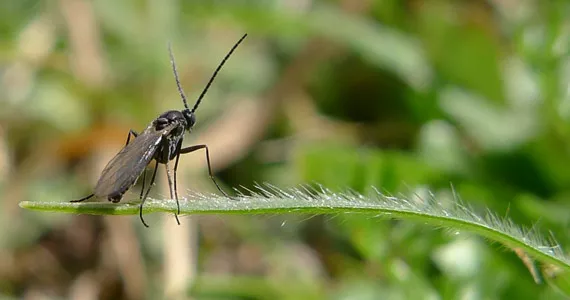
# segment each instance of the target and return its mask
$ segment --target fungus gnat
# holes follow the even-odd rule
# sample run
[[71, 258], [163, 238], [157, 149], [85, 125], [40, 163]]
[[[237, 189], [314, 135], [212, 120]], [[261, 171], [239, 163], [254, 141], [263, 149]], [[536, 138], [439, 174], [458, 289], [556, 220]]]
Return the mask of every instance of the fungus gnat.
[[[195, 112], [219, 71], [240, 43], [247, 37], [246, 33], [230, 50], [215, 70], [209, 81], [191, 110], [188, 105], [186, 97], [180, 83], [173, 54], [169, 44], [168, 48], [172, 67], [178, 90], [183, 102], [185, 109], [180, 111], [176, 110], [167, 111], [156, 118], [144, 131], [139, 134], [132, 130], [129, 131], [125, 147], [108, 163], [102, 172], [93, 193], [86, 197], [70, 202], [81, 202], [94, 197], [105, 198], [114, 203], [119, 203], [124, 194], [137, 180], [143, 174], [142, 187], [140, 195], [139, 216], [144, 226], [149, 227], [143, 219], [143, 205], [154, 183], [159, 163], [165, 165], [171, 196], [176, 200], [177, 206], [176, 221], [180, 224], [178, 217], [180, 210], [177, 188], [177, 171], [180, 155], [193, 152], [201, 149], [205, 149], [208, 171], [211, 179], [217, 188], [224, 196], [229, 197], [220, 187], [214, 178], [211, 168], [208, 146], [204, 144], [181, 148], [185, 131], [190, 131], [196, 122]], [[156, 162], [149, 186], [145, 193], [145, 169], [150, 163], [153, 158]], [[174, 180], [172, 180], [168, 164], [171, 160], [175, 160], [174, 169]], [[172, 182], [174, 186], [174, 195], [172, 195]], [[135, 137], [130, 143], [131, 136]]]

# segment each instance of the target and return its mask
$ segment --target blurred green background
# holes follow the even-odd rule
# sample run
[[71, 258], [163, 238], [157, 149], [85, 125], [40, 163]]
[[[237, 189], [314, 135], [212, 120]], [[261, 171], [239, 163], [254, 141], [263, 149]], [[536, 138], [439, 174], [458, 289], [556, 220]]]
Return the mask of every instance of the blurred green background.
[[[431, 0], [245, 1], [122, 1], [98, 0], [20, 1], [0, 0], [0, 297], [8, 299], [154, 299], [158, 298], [247, 299], [563, 299], [553, 286], [536, 284], [522, 261], [510, 250], [468, 234], [442, 230], [409, 221], [393, 221], [366, 215], [299, 216], [199, 216], [182, 218], [182, 226], [176, 226], [171, 215], [147, 215], [151, 228], [146, 230], [135, 216], [107, 217], [36, 213], [18, 209], [19, 200], [67, 202], [90, 193], [103, 167], [124, 144], [129, 129], [140, 131], [163, 111], [182, 108], [169, 62], [167, 44], [171, 41], [183, 87], [193, 103], [218, 63], [244, 32], [250, 34], [218, 76], [197, 113], [198, 123], [185, 144], [208, 143], [216, 175], [225, 190], [265, 182], [284, 187], [315, 181], [336, 191], [350, 188], [366, 194], [372, 185], [390, 194], [429, 189], [436, 195], [450, 193], [450, 183], [463, 200], [480, 212], [487, 208], [524, 226], [533, 227], [568, 247], [570, 172], [570, 99], [567, 86], [570, 79], [568, 1]], [[199, 153], [181, 158], [179, 188], [215, 192], [206, 174], [204, 154]], [[163, 170], [152, 197], [167, 195]], [[137, 188], [125, 197], [137, 200]]]

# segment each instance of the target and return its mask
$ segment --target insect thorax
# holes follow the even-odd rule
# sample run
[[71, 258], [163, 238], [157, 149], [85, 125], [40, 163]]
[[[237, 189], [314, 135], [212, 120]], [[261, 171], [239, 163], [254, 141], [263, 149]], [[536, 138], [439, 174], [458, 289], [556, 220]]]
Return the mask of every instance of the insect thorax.
[[161, 144], [153, 157], [159, 161], [157, 162], [164, 164], [175, 158], [177, 154], [178, 146], [181, 145], [184, 133], [188, 126], [185, 116], [180, 111], [172, 110], [160, 115], [153, 123], [154, 129], [158, 131], [165, 130]]
[[[172, 110], [166, 112], [162, 114], [153, 122], [156, 130], [162, 130], [169, 126], [174, 125], [178, 128], [181, 128], [182, 133], [186, 129], [188, 125], [186, 119], [182, 113], [182, 112], [176, 110]], [[180, 135], [181, 133], [176, 132]]]

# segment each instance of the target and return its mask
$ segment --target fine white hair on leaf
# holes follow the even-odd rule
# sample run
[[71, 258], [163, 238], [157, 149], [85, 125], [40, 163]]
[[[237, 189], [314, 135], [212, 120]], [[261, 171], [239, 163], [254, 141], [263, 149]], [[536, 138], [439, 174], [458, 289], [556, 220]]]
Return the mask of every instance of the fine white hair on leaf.
[[443, 228], [449, 228], [454, 230], [461, 229], [477, 233], [492, 241], [500, 242], [510, 249], [524, 245], [526, 250], [532, 249], [531, 254], [541, 254], [568, 265], [570, 261], [551, 235], [545, 239], [537, 229], [536, 223], [532, 228], [526, 228], [516, 225], [509, 218], [501, 217], [487, 209], [484, 213], [479, 214], [468, 204], [463, 202], [455, 189], [451, 188], [451, 200], [440, 199], [431, 190], [424, 193], [413, 192], [409, 195], [402, 195], [395, 196], [380, 192], [377, 188], [373, 187], [370, 194], [361, 194], [351, 189], [347, 189], [341, 192], [331, 190], [319, 184], [303, 185], [287, 189], [283, 189], [271, 184], [256, 184], [254, 188], [241, 187], [234, 189], [237, 194], [236, 201], [230, 201], [218, 195], [193, 192], [189, 192], [187, 205], [190, 209], [189, 213], [210, 213], [196, 206], [199, 202], [208, 201], [209, 207], [219, 213], [230, 210], [241, 213], [251, 214], [262, 213], [268, 214], [285, 213], [306, 213], [310, 214], [321, 213], [369, 213], [375, 217], [383, 217], [405, 219], [414, 219]]

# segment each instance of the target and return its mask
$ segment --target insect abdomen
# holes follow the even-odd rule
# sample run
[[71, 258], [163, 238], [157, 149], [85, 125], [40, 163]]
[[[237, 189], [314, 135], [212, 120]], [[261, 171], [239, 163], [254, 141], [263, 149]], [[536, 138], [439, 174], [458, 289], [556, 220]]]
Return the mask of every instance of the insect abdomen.
[[124, 192], [118, 193], [114, 195], [110, 195], [108, 196], [108, 200], [112, 202], [112, 203], [116, 203], [120, 202], [123, 196], [126, 191], [126, 189]]

